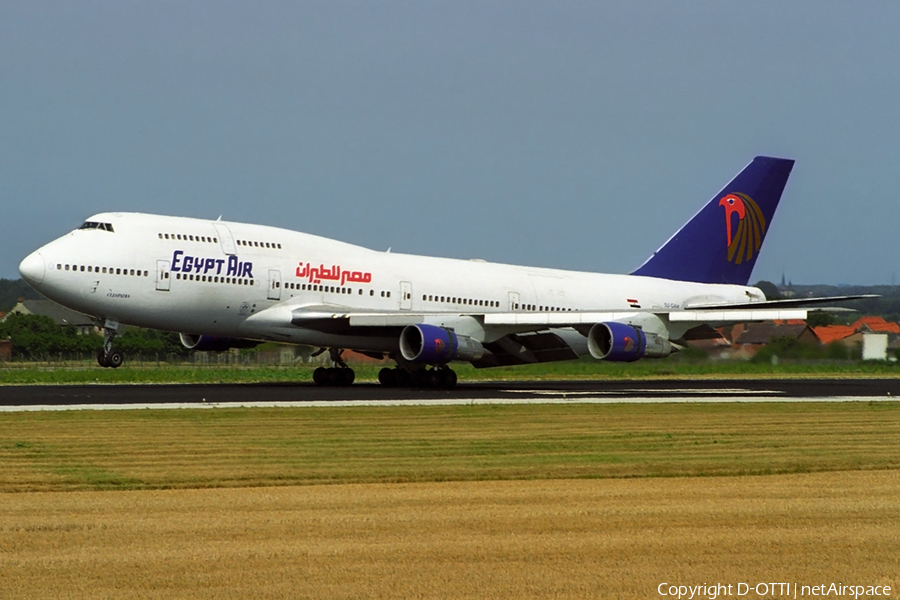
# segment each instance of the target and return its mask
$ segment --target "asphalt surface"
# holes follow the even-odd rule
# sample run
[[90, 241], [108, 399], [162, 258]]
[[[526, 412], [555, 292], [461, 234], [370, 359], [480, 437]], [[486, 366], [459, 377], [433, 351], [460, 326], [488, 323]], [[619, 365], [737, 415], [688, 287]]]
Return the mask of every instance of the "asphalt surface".
[[112, 385], [0, 386], [0, 406], [7, 410], [17, 407], [116, 406], [217, 405], [344, 404], [398, 404], [490, 402], [544, 402], [557, 401], [630, 402], [741, 401], [891, 400], [900, 399], [900, 379], [796, 380], [726, 380], [513, 382], [464, 383], [451, 390], [408, 389], [386, 388], [377, 384], [358, 384], [348, 387], [325, 388], [308, 384]]

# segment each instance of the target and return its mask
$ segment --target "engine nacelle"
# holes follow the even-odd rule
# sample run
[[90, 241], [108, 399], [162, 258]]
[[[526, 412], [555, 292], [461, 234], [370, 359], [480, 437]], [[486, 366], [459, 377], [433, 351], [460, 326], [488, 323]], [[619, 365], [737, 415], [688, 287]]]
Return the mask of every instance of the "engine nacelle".
[[447, 328], [425, 324], [407, 326], [402, 330], [400, 338], [400, 350], [403, 358], [411, 362], [431, 364], [444, 364], [455, 360], [464, 361], [478, 360], [484, 355], [484, 349], [480, 342], [469, 337], [460, 335]]
[[654, 333], [648, 333], [638, 328], [622, 323], [611, 322], [595, 324], [590, 330], [588, 336], [588, 348], [590, 353], [594, 358], [603, 360], [628, 362], [637, 360], [641, 358], [664, 358], [672, 353], [672, 345], [668, 340]]
[[233, 348], [253, 348], [261, 342], [243, 339], [210, 335], [195, 335], [182, 333], [180, 336], [181, 343], [188, 349], [200, 351], [213, 351], [218, 352], [227, 350]]

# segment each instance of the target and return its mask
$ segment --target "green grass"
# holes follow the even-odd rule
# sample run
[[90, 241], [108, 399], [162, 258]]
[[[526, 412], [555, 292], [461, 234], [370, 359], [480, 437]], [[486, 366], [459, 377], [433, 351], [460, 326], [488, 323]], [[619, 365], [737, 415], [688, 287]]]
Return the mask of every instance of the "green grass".
[[[783, 361], [777, 365], [737, 361], [688, 361], [671, 358], [662, 360], [645, 360], [627, 364], [602, 362], [589, 359], [564, 362], [489, 369], [476, 369], [467, 364], [453, 365], [462, 381], [487, 381], [597, 379], [643, 379], [761, 377], [900, 377], [900, 365], [893, 363], [850, 361], [791, 362]], [[57, 384], [174, 383], [248, 383], [271, 382], [311, 382], [313, 366], [305, 365], [270, 366], [169, 364], [126, 365], [118, 369], [105, 369], [89, 364], [75, 364], [0, 363], [0, 385]], [[354, 365], [359, 382], [375, 382], [381, 365]]]
[[430, 407], [397, 407], [87, 411], [4, 414], [0, 424], [0, 491], [194, 488], [329, 483], [700, 476], [736, 475], [900, 468], [900, 404], [894, 402], [801, 404], [515, 405], [477, 405]]

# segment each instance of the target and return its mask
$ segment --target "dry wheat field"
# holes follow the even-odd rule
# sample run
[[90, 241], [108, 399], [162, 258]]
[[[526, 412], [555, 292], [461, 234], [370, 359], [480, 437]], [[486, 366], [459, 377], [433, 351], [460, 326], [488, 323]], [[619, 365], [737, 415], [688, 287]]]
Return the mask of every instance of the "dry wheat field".
[[[0, 419], [0, 598], [662, 598], [658, 586], [772, 582], [891, 586], [890, 598], [900, 597], [900, 411], [895, 403], [788, 405], [612, 405], [425, 407], [396, 408], [148, 411], [5, 414]], [[788, 597], [750, 592], [740, 598]]]

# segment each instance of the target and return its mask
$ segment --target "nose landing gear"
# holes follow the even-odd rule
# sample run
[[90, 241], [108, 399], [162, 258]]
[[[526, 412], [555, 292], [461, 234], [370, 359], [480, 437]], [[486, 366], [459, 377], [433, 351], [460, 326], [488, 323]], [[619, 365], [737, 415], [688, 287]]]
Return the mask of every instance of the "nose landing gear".
[[104, 326], [104, 344], [102, 349], [98, 351], [97, 357], [98, 363], [101, 367], [108, 368], [117, 368], [123, 364], [124, 360], [124, 356], [121, 351], [113, 349], [113, 341], [117, 334], [117, 324], [113, 325], [111, 322], [107, 321]]

